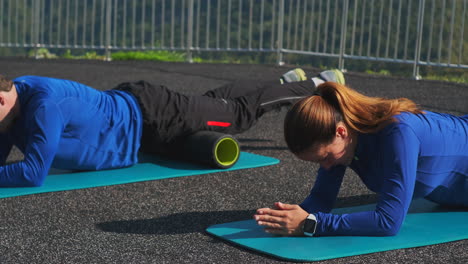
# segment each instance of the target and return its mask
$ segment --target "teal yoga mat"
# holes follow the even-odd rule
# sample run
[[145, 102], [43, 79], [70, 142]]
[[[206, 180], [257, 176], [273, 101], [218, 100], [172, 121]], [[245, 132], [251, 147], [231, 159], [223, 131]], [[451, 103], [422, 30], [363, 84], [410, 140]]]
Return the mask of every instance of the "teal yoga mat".
[[113, 170], [52, 174], [48, 175], [43, 186], [37, 187], [0, 188], [0, 198], [12, 197], [17, 196], [49, 192], [87, 188], [121, 184], [178, 177], [199, 175], [204, 174], [224, 171], [228, 171], [272, 165], [279, 163], [278, 159], [246, 152], [242, 152], [238, 161], [234, 166], [228, 169], [213, 169], [203, 165], [181, 162], [154, 157], [150, 157], [146, 156], [141, 158], [139, 163], [131, 167]]
[[[214, 225], [207, 228], [207, 232], [222, 239], [252, 250], [286, 260], [295, 261], [317, 261], [378, 252], [406, 248], [416, 247], [466, 239], [468, 238], [468, 211], [449, 211], [426, 200], [415, 200], [412, 204], [410, 210], [399, 233], [395, 236], [387, 237], [360, 237], [356, 236], [326, 237], [286, 237], [274, 236], [263, 232], [263, 228], [257, 225], [254, 220], [250, 220]], [[345, 213], [368, 210], [374, 210], [375, 205], [368, 205], [335, 210], [334, 213]]]

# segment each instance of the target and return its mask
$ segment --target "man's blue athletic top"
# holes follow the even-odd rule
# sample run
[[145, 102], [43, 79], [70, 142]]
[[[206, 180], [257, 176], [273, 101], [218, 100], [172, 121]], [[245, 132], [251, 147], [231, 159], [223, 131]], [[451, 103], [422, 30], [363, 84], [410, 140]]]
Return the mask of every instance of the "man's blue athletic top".
[[393, 235], [397, 233], [405, 217], [412, 198], [424, 197], [430, 200], [443, 204], [468, 206], [468, 116], [459, 117], [426, 111], [426, 114], [415, 114], [405, 113], [395, 116], [398, 121], [389, 125], [377, 133], [359, 135], [354, 159], [350, 166], [359, 176], [365, 185], [374, 192], [378, 193], [378, 201], [375, 211], [354, 213], [339, 215], [330, 213], [337, 196], [345, 171], [345, 166], [336, 166], [327, 171], [323, 167], [319, 169], [317, 178], [309, 196], [304, 200], [301, 206], [304, 210], [316, 214], [318, 222], [316, 235], [351, 235], [378, 236]]
[[[33, 76], [24, 76], [13, 80], [18, 93], [20, 108], [20, 116], [15, 122], [13, 126], [7, 133], [0, 135], [0, 169], [0, 186], [38, 186], [42, 184], [48, 173], [50, 167], [75, 170], [96, 170], [117, 168], [129, 166], [137, 162], [137, 155], [140, 144], [142, 125], [141, 111], [135, 98], [128, 93], [115, 90], [106, 91], [102, 92], [73, 81]], [[24, 160], [16, 163], [5, 165], [5, 161], [13, 145], [15, 145], [24, 153]]]

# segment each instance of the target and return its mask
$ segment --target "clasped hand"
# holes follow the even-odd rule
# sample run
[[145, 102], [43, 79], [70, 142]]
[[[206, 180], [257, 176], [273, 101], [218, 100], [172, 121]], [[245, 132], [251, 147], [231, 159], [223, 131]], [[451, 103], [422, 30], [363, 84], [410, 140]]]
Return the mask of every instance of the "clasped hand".
[[279, 202], [274, 203], [274, 208], [264, 208], [258, 209], [254, 217], [258, 225], [265, 227], [265, 232], [279, 235], [296, 236], [303, 235], [302, 227], [305, 220], [308, 215], [309, 214], [298, 205], [294, 204], [286, 204]]

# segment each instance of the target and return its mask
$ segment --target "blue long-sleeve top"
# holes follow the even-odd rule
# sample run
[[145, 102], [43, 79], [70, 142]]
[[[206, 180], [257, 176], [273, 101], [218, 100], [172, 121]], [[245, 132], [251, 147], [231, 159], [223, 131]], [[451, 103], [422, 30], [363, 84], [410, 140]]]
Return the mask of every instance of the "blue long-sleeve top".
[[459, 117], [426, 111], [426, 114], [417, 114], [403, 113], [394, 117], [399, 121], [389, 125], [377, 133], [359, 134], [355, 153], [355, 157], [349, 167], [354, 170], [366, 186], [372, 191], [378, 193], [378, 201], [374, 211], [359, 212], [339, 215], [330, 213], [340, 188], [346, 167], [342, 166], [336, 166], [326, 170], [320, 167], [316, 181], [308, 197], [300, 204], [302, 208], [310, 213], [314, 213], [318, 220], [317, 235], [345, 235], [378, 236], [394, 235], [398, 232], [407, 212], [412, 199], [422, 197], [432, 200], [441, 204], [460, 205], [468, 206], [468, 116]]
[[[40, 186], [47, 175], [50, 167], [73, 170], [96, 170], [118, 168], [132, 165], [137, 162], [137, 155], [140, 144], [142, 125], [142, 118], [140, 109], [136, 100], [133, 96], [125, 92], [115, 90], [99, 91], [82, 84], [73, 81], [35, 76], [23, 76], [13, 80], [19, 97], [20, 112], [11, 129], [0, 136], [0, 186]], [[17, 146], [24, 153], [24, 160], [6, 165], [4, 164], [13, 145]]]

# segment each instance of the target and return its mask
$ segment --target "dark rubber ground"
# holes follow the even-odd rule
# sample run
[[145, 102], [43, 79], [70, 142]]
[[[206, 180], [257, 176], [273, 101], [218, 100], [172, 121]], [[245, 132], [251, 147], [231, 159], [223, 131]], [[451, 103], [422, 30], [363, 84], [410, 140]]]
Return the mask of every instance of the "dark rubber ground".
[[[275, 201], [298, 203], [307, 195], [310, 187], [313, 183], [316, 166], [297, 160], [288, 152], [282, 136], [282, 120], [285, 114], [283, 110], [266, 114], [254, 128], [238, 137], [242, 150], [278, 158], [282, 163], [273, 166], [244, 170], [96, 188], [41, 194], [11, 198], [0, 199], [0, 263], [276, 263], [281, 261], [228, 244], [206, 234], [205, 228], [214, 224], [249, 219], [257, 208], [271, 205]], [[260, 65], [199, 64], [141, 62], [115, 62], [35, 60], [1, 58], [0, 72], [12, 78], [23, 75], [38, 75], [70, 79], [84, 83], [98, 89], [109, 89], [121, 82], [142, 79], [165, 84], [171, 88], [185, 93], [198, 94], [237, 79], [254, 79], [269, 80], [276, 79], [290, 68]], [[416, 81], [408, 79], [376, 76], [350, 72], [345, 75], [347, 83], [352, 87], [368, 95], [392, 97], [410, 97], [426, 109], [460, 115], [468, 113], [468, 86], [438, 81]], [[468, 263], [468, 240], [430, 246], [384, 252], [324, 261], [324, 263]], [[348, 172], [340, 192], [337, 206], [348, 206], [375, 202], [375, 195], [368, 191], [353, 173]], [[306, 68], [309, 76], [318, 73], [318, 69]], [[9, 159], [19, 159], [18, 153], [14, 153]], [[440, 223], [441, 227], [451, 223]]]

